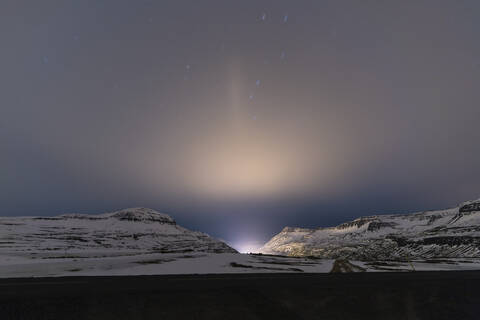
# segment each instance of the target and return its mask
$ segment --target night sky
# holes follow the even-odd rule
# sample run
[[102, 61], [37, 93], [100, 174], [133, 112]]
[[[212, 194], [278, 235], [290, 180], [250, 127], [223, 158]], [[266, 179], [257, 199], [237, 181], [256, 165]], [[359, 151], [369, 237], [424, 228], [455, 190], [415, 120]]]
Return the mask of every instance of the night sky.
[[364, 215], [405, 212], [448, 207], [480, 196], [480, 1], [317, 1], [284, 0], [150, 1], [97, 0], [93, 1], [40, 1], [2, 0], [0, 8], [0, 216], [55, 215], [68, 212], [97, 213], [139, 206], [150, 207], [173, 216], [181, 225], [219, 237], [241, 249], [264, 242], [287, 225], [309, 227], [330, 226]]

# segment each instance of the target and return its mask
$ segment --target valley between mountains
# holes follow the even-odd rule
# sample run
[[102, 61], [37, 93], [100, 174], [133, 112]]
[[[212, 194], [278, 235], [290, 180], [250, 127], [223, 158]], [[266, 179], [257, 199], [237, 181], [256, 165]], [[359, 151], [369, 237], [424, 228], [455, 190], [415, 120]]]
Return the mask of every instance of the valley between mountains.
[[396, 215], [382, 215], [363, 217], [332, 228], [311, 229], [287, 227], [269, 241], [256, 254], [241, 254], [227, 244], [204, 233], [189, 230], [178, 225], [170, 216], [145, 208], [132, 208], [104, 214], [68, 214], [52, 217], [0, 217], [0, 278], [23, 277], [180, 274], [292, 272], [296, 273], [388, 271], [465, 270], [480, 270], [480, 199], [463, 203], [452, 209]]

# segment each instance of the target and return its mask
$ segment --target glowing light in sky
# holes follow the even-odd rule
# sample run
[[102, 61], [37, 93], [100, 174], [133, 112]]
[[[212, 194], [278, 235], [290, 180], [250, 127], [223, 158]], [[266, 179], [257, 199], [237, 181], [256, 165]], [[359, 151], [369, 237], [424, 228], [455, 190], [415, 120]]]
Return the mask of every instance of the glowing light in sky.
[[[241, 63], [231, 63], [229, 70], [229, 79], [226, 91], [225, 99], [217, 101], [213, 98], [209, 102], [222, 114], [217, 118], [210, 118], [196, 128], [195, 133], [183, 136], [181, 129], [175, 139], [181, 142], [164, 149], [160, 147], [152, 147], [156, 152], [155, 156], [147, 158], [138, 158], [133, 152], [134, 162], [140, 162], [146, 173], [141, 178], [143, 183], [148, 182], [153, 193], [159, 193], [158, 187], [169, 186], [162, 192], [181, 193], [194, 198], [224, 201], [248, 199], [257, 199], [261, 200], [296, 196], [312, 190], [325, 194], [335, 192], [335, 188], [342, 180], [339, 175], [347, 174], [344, 159], [350, 159], [344, 154], [339, 155], [337, 146], [342, 146], [340, 136], [336, 134], [333, 144], [328, 139], [332, 128], [324, 115], [322, 125], [315, 129], [315, 134], [311, 134], [311, 129], [307, 126], [296, 125], [294, 119], [273, 113], [265, 113], [266, 107], [259, 101], [253, 104], [248, 95], [254, 96], [251, 91], [252, 81], [244, 73]], [[172, 157], [173, 161], [165, 161], [165, 149]], [[284, 108], [283, 102], [279, 102], [278, 109]], [[131, 177], [136, 177], [139, 171], [134, 171]], [[152, 134], [152, 141], [156, 141], [156, 136]], [[265, 90], [259, 86], [258, 91]], [[185, 124], [192, 125], [188, 120]]]
[[222, 139], [215, 141], [207, 142], [200, 147], [196, 158], [194, 180], [199, 184], [199, 188], [208, 194], [227, 195], [257, 195], [274, 192], [286, 185], [290, 165], [289, 155], [278, 147], [257, 142], [247, 136]]
[[[195, 160], [192, 167], [193, 171], [191, 180], [196, 189], [211, 196], [257, 196], [274, 194], [286, 186], [292, 174], [293, 160], [292, 148], [284, 146], [280, 140], [276, 141], [262, 136], [263, 129], [257, 130], [249, 126], [248, 105], [244, 103], [243, 92], [244, 86], [240, 80], [242, 77], [238, 67], [233, 65], [231, 70], [230, 101], [228, 108], [230, 112], [230, 123], [227, 123], [220, 136], [217, 131], [213, 135], [199, 138], [192, 147], [192, 153], [191, 158]], [[260, 80], [256, 80], [256, 86], [260, 86]]]
[[232, 245], [235, 249], [241, 253], [257, 253], [260, 248], [262, 245], [262, 244], [256, 241], [251, 241], [247, 240], [242, 242], [232, 244]]

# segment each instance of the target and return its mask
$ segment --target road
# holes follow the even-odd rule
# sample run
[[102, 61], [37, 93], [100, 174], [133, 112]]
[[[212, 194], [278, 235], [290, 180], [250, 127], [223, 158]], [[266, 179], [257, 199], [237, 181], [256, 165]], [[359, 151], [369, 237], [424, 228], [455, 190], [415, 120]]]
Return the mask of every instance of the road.
[[156, 319], [352, 319], [480, 319], [480, 271], [459, 271], [455, 272], [364, 273], [338, 274], [241, 274], [162, 276], [38, 278], [22, 279], [0, 279], [0, 319]]

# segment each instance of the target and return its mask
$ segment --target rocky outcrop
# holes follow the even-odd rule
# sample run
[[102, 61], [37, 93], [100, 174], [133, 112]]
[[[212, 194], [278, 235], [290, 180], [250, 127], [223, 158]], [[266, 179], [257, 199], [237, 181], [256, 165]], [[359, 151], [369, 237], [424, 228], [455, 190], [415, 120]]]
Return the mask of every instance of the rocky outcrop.
[[459, 211], [461, 213], [467, 213], [480, 211], [480, 199], [479, 199], [475, 201], [469, 201], [464, 203], [460, 206]]

